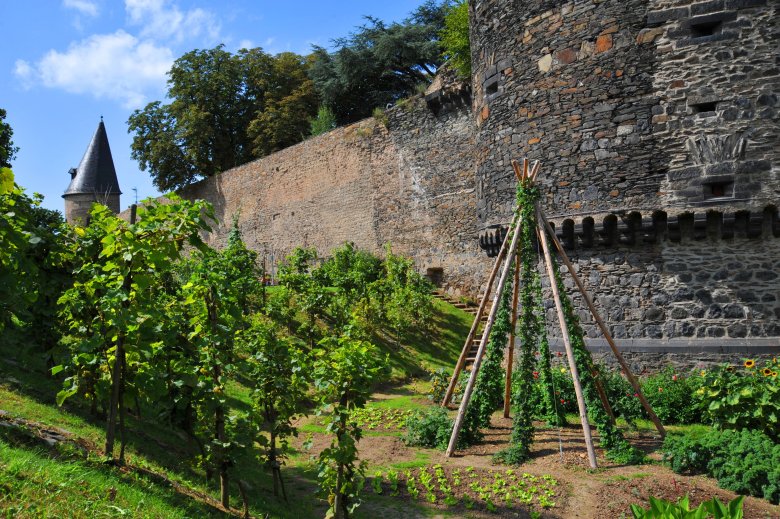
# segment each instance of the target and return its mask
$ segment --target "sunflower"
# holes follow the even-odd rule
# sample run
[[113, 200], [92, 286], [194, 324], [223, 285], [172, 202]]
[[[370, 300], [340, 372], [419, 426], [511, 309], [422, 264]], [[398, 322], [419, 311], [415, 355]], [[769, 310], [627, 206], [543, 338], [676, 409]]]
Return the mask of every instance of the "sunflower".
[[765, 377], [767, 376], [771, 376], [772, 372], [772, 371], [770, 368], [766, 367], [764, 369], [763, 367], [762, 373]]
[[729, 366], [726, 368], [726, 372], [732, 373], [733, 371], [734, 373], [734, 368], [733, 366]]
[[748, 369], [750, 369], [754, 367], [755, 365], [755, 361], [751, 359], [749, 359], [744, 362], [744, 367]]
[[776, 377], [778, 376], [778, 372], [774, 371], [771, 374], [772, 377]]

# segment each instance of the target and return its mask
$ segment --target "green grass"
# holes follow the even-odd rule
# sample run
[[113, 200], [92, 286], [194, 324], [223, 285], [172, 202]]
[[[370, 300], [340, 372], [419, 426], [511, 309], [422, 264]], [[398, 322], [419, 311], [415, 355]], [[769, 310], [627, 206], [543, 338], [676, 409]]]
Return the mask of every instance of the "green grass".
[[423, 375], [426, 369], [433, 370], [442, 367], [452, 371], [460, 353], [474, 317], [446, 302], [434, 298], [433, 303], [433, 312], [428, 329], [416, 329], [405, 335], [400, 345], [387, 337], [376, 337], [376, 342], [382, 351], [389, 355], [392, 380], [402, 380]]
[[0, 510], [5, 517], [25, 518], [29, 517], [74, 518], [119, 517], [123, 516], [165, 518], [204, 517], [220, 517], [225, 516], [213, 508], [163, 487], [142, 476], [122, 473], [117, 470], [86, 461], [59, 459], [43, 449], [14, 446], [0, 438]]

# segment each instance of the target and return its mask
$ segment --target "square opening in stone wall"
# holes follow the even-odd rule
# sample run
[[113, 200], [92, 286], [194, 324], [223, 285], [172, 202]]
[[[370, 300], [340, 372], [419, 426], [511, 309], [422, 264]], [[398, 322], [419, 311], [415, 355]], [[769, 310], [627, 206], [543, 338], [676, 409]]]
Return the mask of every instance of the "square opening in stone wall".
[[718, 101], [711, 101], [707, 102], [694, 103], [690, 104], [689, 105], [692, 114], [709, 113], [714, 113], [716, 110]]
[[426, 271], [425, 277], [436, 287], [441, 287], [443, 280], [443, 268], [439, 267], [428, 267]]
[[690, 25], [691, 37], [696, 38], [711, 36], [720, 32], [722, 25], [722, 20], [714, 20], [700, 23], [693, 23]]
[[734, 194], [734, 182], [713, 182], [703, 184], [703, 195], [706, 200], [712, 200], [724, 198], [733, 198]]

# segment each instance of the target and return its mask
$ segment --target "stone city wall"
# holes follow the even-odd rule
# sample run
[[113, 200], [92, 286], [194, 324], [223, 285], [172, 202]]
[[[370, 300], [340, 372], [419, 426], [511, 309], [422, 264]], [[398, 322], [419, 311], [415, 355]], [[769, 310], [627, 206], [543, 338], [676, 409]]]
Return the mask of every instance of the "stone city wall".
[[315, 247], [325, 257], [334, 248], [348, 241], [381, 255], [384, 244], [391, 243], [394, 252], [413, 257], [420, 272], [441, 280], [442, 285], [452, 294], [476, 294], [487, 275], [491, 262], [478, 247], [474, 188], [473, 135], [468, 94], [435, 91], [426, 100], [420, 95], [385, 111], [386, 120], [372, 118], [330, 132], [185, 188], [181, 193], [187, 199], [203, 198], [214, 205], [220, 223], [207, 239], [214, 246], [223, 246], [235, 215], [247, 245], [261, 254], [270, 266], [279, 262], [297, 246]]

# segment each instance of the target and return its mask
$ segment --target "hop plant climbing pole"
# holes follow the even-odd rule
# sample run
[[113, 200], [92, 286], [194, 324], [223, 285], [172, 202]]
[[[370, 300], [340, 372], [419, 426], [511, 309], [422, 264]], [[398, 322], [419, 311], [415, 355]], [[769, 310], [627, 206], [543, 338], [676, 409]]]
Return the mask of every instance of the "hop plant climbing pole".
[[[590, 467], [595, 468], [597, 464], [586, 406], [593, 406], [597, 426], [603, 434], [602, 447], [619, 449], [623, 455], [631, 455], [637, 451], [627, 443], [615, 425], [610, 406], [589, 353], [585, 348], [581, 329], [573, 312], [573, 307], [563, 287], [563, 283], [548, 245], [548, 235], [573, 279], [616, 357], [661, 436], [665, 435], [665, 430], [642, 393], [637, 380], [620, 354], [608, 329], [595, 308], [590, 298], [538, 203], [539, 193], [534, 184], [539, 168], [538, 160], [529, 173], [528, 161], [524, 159], [522, 169], [515, 160], [512, 164], [518, 181], [517, 208], [489, 278], [486, 290], [442, 405], [446, 406], [449, 402], [476, 333], [497, 273], [501, 272], [491, 309], [455, 420], [446, 456], [452, 456], [472, 397], [490, 333], [496, 318], [500, 297], [503, 293], [512, 265], [515, 265], [515, 282], [509, 287], [514, 293], [511, 315], [511, 331], [509, 345], [504, 411], [507, 416], [511, 375], [512, 351], [514, 344], [518, 299], [518, 285], [522, 285], [524, 321], [520, 336], [524, 356], [533, 354], [540, 343], [547, 354], [543, 314], [534, 317], [532, 291], [539, 294], [538, 275], [529, 255], [521, 253], [531, 246], [530, 235], [537, 235], [543, 251], [543, 262], [548, 275], [575, 391]], [[513, 430], [513, 440], [525, 444], [506, 458], [520, 461], [527, 458], [533, 430], [530, 420], [530, 410], [525, 409], [524, 398], [515, 398], [512, 409], [523, 418], [515, 424], [528, 433], [521, 434]], [[530, 378], [532, 369], [524, 364], [517, 376]], [[588, 395], [586, 399], [580, 379], [580, 373], [586, 378]], [[530, 389], [529, 384], [520, 384], [521, 392], [527, 393]], [[530, 331], [536, 318], [538, 333]], [[572, 347], [572, 336], [575, 340], [576, 348]], [[522, 269], [522, 275], [518, 276], [518, 268]]]

